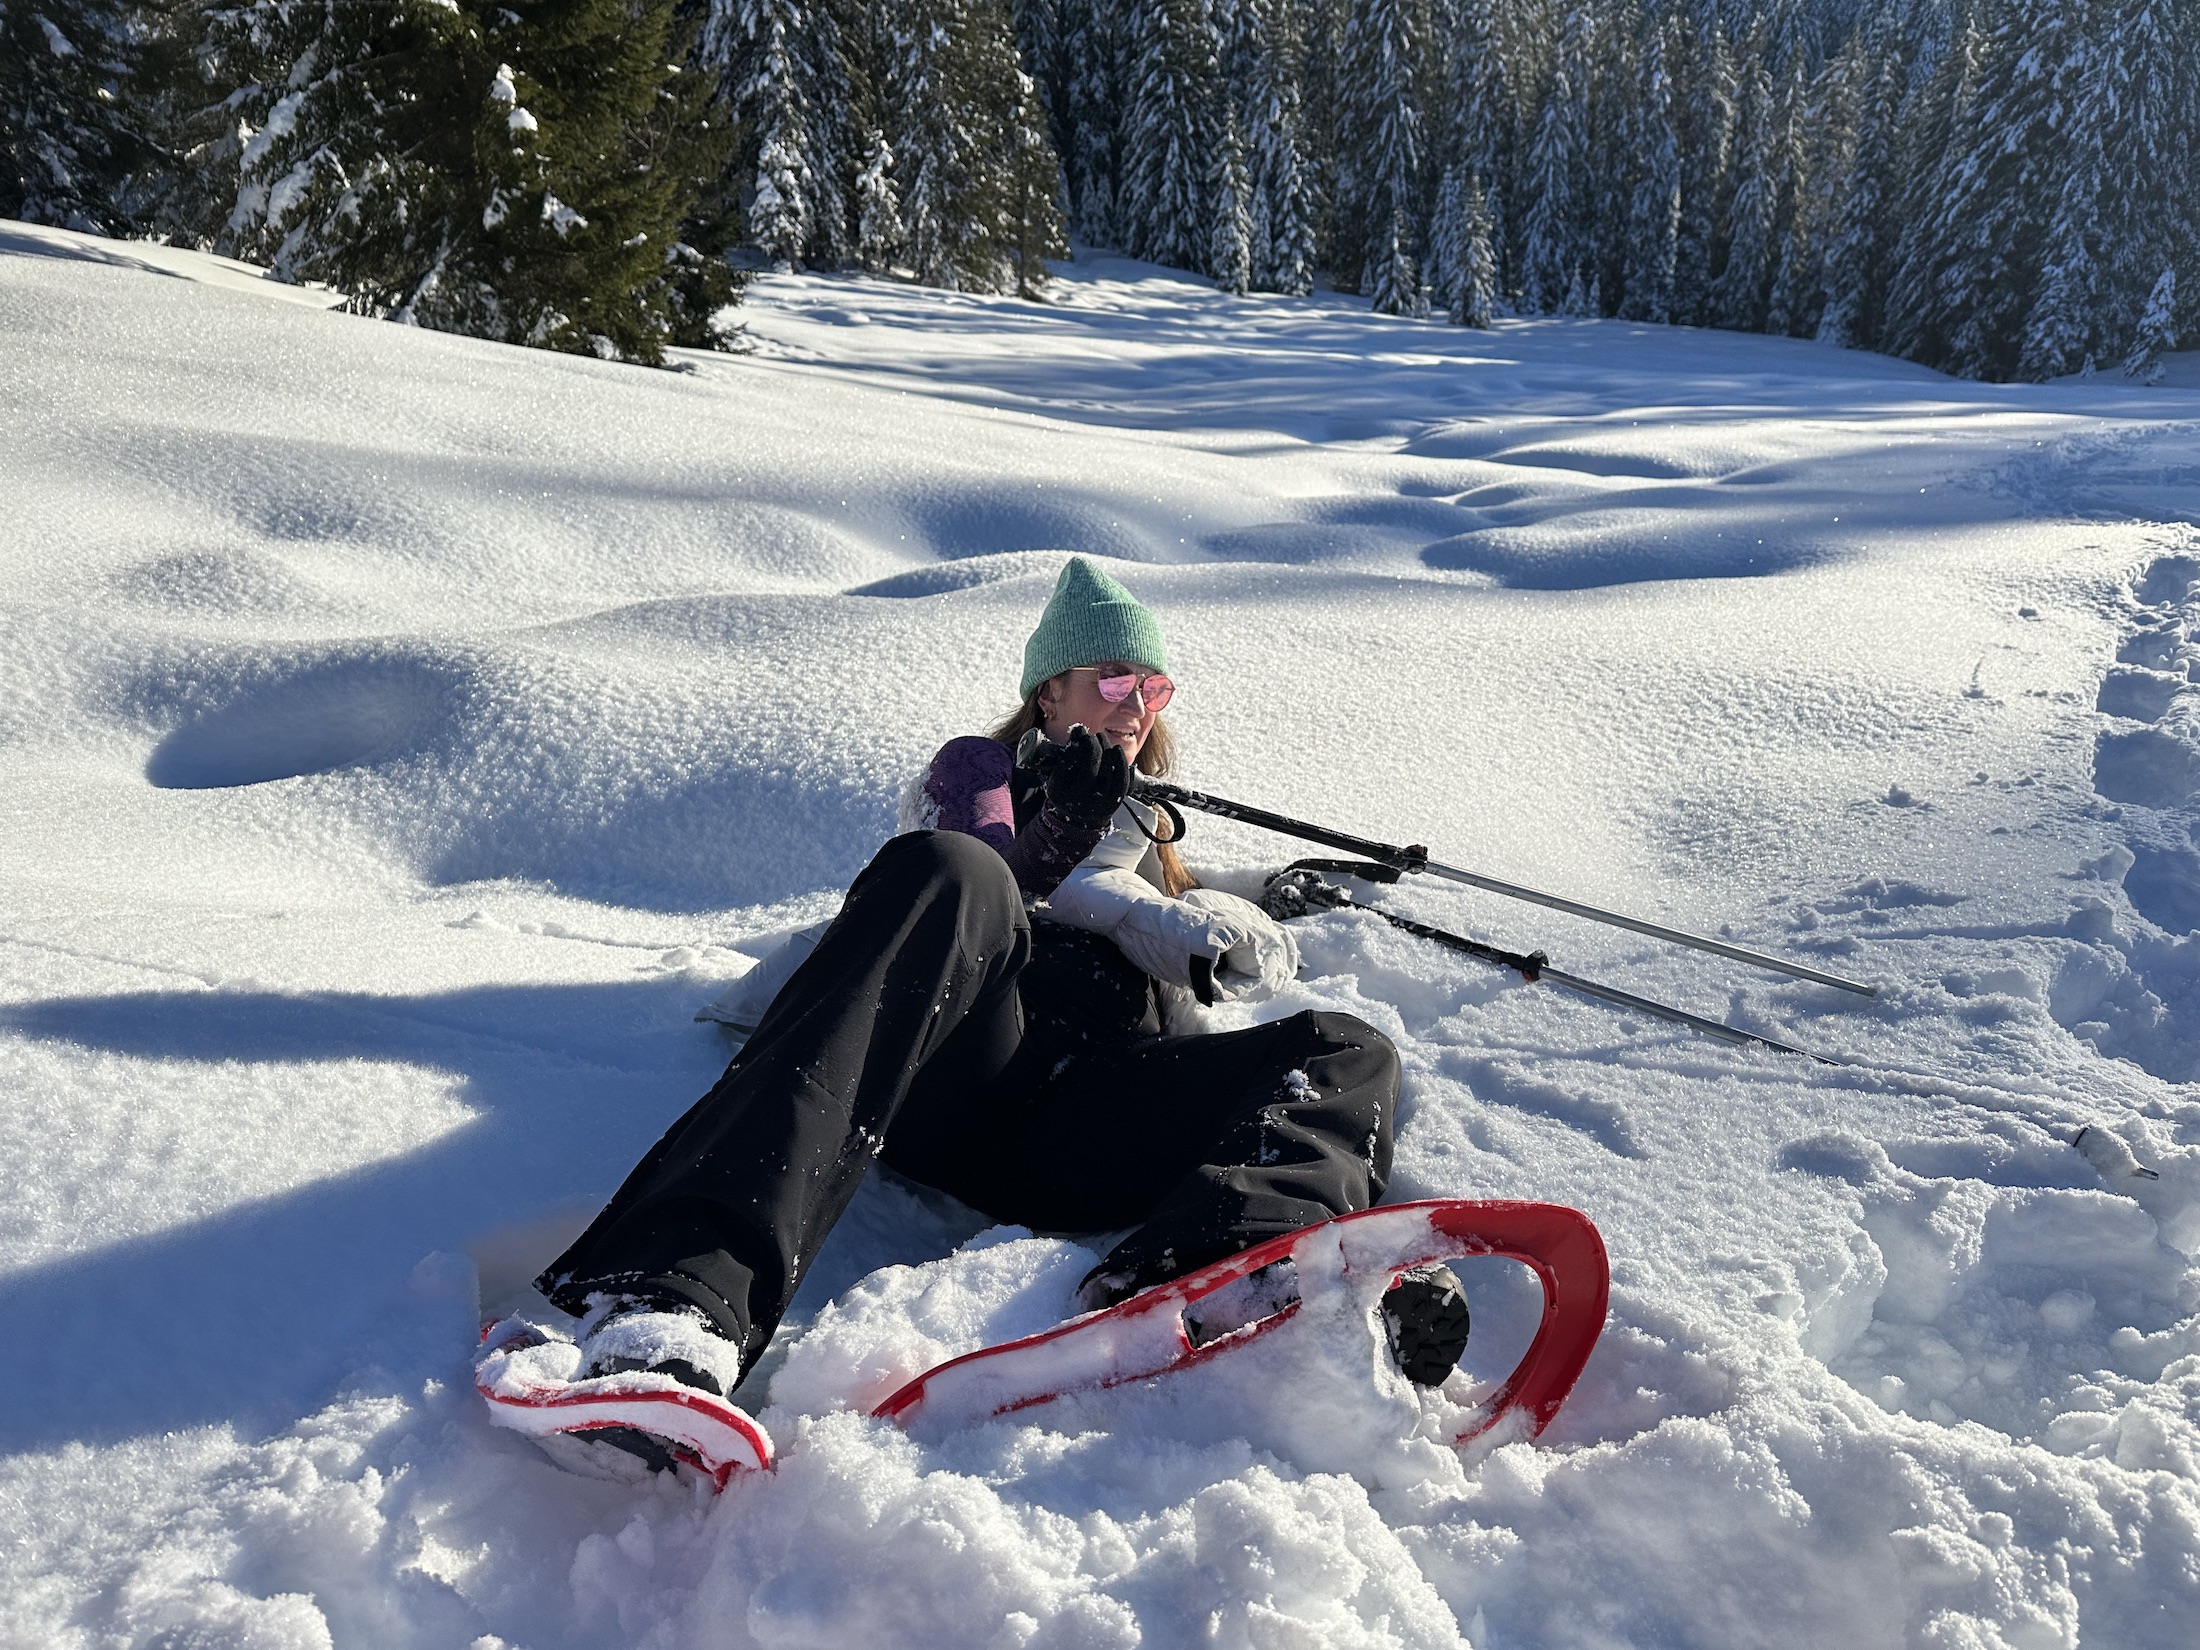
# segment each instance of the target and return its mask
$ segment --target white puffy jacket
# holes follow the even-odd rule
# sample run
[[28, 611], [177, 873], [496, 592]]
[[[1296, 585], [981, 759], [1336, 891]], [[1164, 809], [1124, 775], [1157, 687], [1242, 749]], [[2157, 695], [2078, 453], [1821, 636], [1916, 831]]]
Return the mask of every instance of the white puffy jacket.
[[1140, 968], [1165, 984], [1190, 988], [1192, 958], [1210, 961], [1218, 996], [1253, 1001], [1275, 993], [1295, 977], [1299, 963], [1291, 934], [1251, 902], [1216, 889], [1196, 888], [1175, 899], [1162, 891], [1158, 856], [1148, 838], [1158, 816], [1144, 803], [1126, 799], [1106, 836], [1045, 901], [1040, 914], [1069, 925], [1106, 935]]

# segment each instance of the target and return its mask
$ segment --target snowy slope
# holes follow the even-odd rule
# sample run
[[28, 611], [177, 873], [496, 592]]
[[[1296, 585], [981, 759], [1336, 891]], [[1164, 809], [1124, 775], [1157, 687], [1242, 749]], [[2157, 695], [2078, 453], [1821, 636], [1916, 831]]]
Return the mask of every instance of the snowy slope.
[[[2200, 392], [2103, 380], [1986, 387], [1800, 342], [1554, 319], [1479, 334], [1369, 316], [1347, 299], [1231, 299], [1140, 265], [1080, 262], [1044, 307], [841, 280], [770, 277], [752, 289], [753, 353], [659, 374], [413, 332], [288, 302], [239, 268], [0, 225], [0, 1324], [0, 1640], [28, 1645], [444, 1646], [2189, 1645], [2200, 1581], [2200, 700], [2185, 689], [2200, 613]], [[1183, 690], [1172, 713], [1191, 783], [1881, 982], [1867, 1002], [1460, 890], [1406, 888], [1397, 906], [1854, 1062], [1841, 1069], [1730, 1049], [1511, 981], [1345, 913], [1303, 930], [1310, 977], [1260, 1016], [1335, 1004], [1386, 1027], [1408, 1065], [1395, 1195], [1536, 1196], [1587, 1209], [1615, 1256], [1612, 1324], [1546, 1445], [1451, 1452], [1359, 1434], [1407, 1401], [1375, 1371], [1279, 1332], [1258, 1365], [953, 1436], [906, 1436], [857, 1412], [929, 1360], [1058, 1316], [1087, 1256], [883, 1178], [866, 1186], [747, 1399], [778, 1436], [783, 1467], [718, 1499], [568, 1479], [481, 1417], [463, 1379], [475, 1314], [591, 1207], [724, 1062], [719, 1033], [689, 1017], [777, 931], [821, 915], [888, 831], [899, 786], [938, 743], [1008, 709], [1021, 642], [1067, 549], [1103, 555], [1163, 617]], [[1534, 1311], [1521, 1269], [1476, 1262], [1476, 1377], [1501, 1376]], [[1194, 865], [1272, 865], [1289, 845], [1195, 820]]]

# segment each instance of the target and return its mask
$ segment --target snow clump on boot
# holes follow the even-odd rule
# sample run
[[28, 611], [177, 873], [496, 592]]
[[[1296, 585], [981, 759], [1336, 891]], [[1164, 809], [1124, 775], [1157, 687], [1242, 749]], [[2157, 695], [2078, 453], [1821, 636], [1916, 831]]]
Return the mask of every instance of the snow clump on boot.
[[688, 1310], [667, 1311], [628, 1301], [612, 1301], [600, 1307], [580, 1337], [584, 1372], [590, 1377], [641, 1371], [660, 1373], [722, 1396], [738, 1384], [743, 1372], [742, 1346], [718, 1334], [698, 1311]]

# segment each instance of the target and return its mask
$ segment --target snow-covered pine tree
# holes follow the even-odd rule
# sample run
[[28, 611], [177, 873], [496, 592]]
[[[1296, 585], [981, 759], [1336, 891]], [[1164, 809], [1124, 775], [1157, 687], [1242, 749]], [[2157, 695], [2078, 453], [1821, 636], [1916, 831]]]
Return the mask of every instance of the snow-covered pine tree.
[[1452, 325], [1486, 329], [1495, 317], [1498, 292], [1498, 266], [1487, 197], [1480, 179], [1453, 168], [1443, 174], [1443, 187], [1437, 191], [1437, 221], [1430, 232], [1430, 261], [1442, 265], [1446, 283], [1433, 291]]
[[1565, 297], [1559, 307], [1559, 314], [1570, 317], [1587, 317], [1594, 314], [1588, 290], [1584, 284], [1582, 268], [1577, 265], [1572, 274]]
[[1299, 87], [1303, 17], [1301, 0], [1215, 0], [1214, 14], [1221, 45], [1220, 59], [1226, 95], [1245, 145], [1248, 188], [1251, 282], [1254, 287], [1300, 295], [1311, 290], [1315, 258], [1316, 182], [1307, 154]]
[[1488, 181], [1499, 176], [1508, 146], [1510, 120], [1506, 62], [1496, 0], [1449, 0], [1441, 14], [1439, 53], [1443, 66], [1444, 107], [1442, 120], [1446, 153], [1467, 178]]
[[1018, 66], [1011, 20], [1003, 0], [898, 0], [885, 31], [891, 57], [881, 77], [894, 123], [888, 134], [895, 154], [909, 261], [921, 281], [955, 290], [1000, 290], [1019, 280], [1035, 291], [1041, 276], [1041, 257], [1064, 250], [1054, 193], [1058, 170], [1032, 84]]
[[2018, 357], [2018, 378], [2037, 381], [2060, 376], [2095, 358], [2102, 329], [2100, 278], [2093, 228], [2098, 224], [2097, 185], [2100, 174], [2090, 167], [2074, 169], [2065, 179], [2043, 252], [2038, 290], [2027, 317]]
[[1449, 313], [1453, 323], [1486, 330], [1493, 324], [1497, 286], [1497, 270], [1491, 216], [1479, 180], [1470, 178], [1460, 201], [1459, 221], [1454, 231], [1457, 277]]
[[1906, 77], [1900, 56], [1874, 42], [1859, 45], [1861, 82], [1855, 130], [1838, 183], [1829, 185], [1828, 195], [1835, 203], [1821, 280], [1824, 302], [1816, 334], [1819, 341], [1840, 347], [1869, 348], [1878, 338], [1885, 279], [1885, 251], [1889, 238], [1884, 205], [1896, 154], [1895, 129]]
[[1640, 9], [1629, 0], [1600, 0], [1590, 60], [1588, 141], [1580, 170], [1581, 204], [1578, 220], [1587, 299], [1601, 310], [1603, 292], [1623, 293], [1634, 185], [1641, 172], [1641, 158], [1631, 146], [1637, 106], [1646, 92], [1642, 69], [1644, 43]]
[[[1043, 258], [1068, 256], [1067, 223], [1072, 200], [1071, 183], [1065, 161], [1074, 133], [1070, 119], [1069, 76], [1064, 7], [1088, 5], [1092, 0], [1010, 0], [1012, 35], [1019, 70], [1031, 83], [1011, 121], [1011, 164], [1016, 180], [1016, 256], [1019, 295], [1036, 300], [1047, 281]], [[1039, 213], [1029, 194], [1042, 186], [1050, 198], [1047, 212]]]
[[1066, 152], [1070, 134], [1066, 123], [1064, 9], [1086, 5], [1090, 0], [1009, 0], [1013, 37], [1020, 67], [1034, 81], [1043, 111], [1049, 146], [1058, 157]]
[[1217, 42], [1204, 0], [1129, 0], [1132, 39], [1131, 70], [1124, 103], [1121, 141], [1122, 179], [1116, 207], [1125, 248], [1139, 258], [1208, 274], [1212, 236], [1205, 182], [1216, 122]]
[[678, 66], [688, 47], [670, 0], [558, 0], [522, 15], [500, 7], [484, 16], [447, 0], [249, 0], [207, 11], [197, 57], [211, 94], [197, 164], [235, 170], [225, 209], [202, 226], [203, 240], [270, 265], [280, 279], [327, 281], [358, 311], [511, 342], [657, 363], [666, 343], [711, 335], [695, 311], [733, 294], [716, 247], [686, 248], [681, 231], [723, 160], [705, 111], [707, 80]]
[[1768, 31], [1761, 17], [1743, 44], [1738, 55], [1739, 102], [1733, 188], [1725, 236], [1727, 256], [1713, 283], [1711, 316], [1717, 325], [1740, 330], [1757, 330], [1763, 324], [1768, 290], [1776, 266], [1781, 232], [1784, 99], [1776, 92], [1768, 59]]
[[141, 226], [150, 204], [137, 187], [157, 156], [131, 83], [138, 53], [127, 6], [105, 0], [0, 0], [0, 216], [107, 233], [126, 233]]
[[1419, 238], [1403, 207], [1395, 207], [1387, 224], [1369, 248], [1368, 260], [1361, 284], [1368, 295], [1373, 313], [1410, 316], [1418, 312], [1421, 285], [1414, 248]]
[[2013, 0], [1986, 41], [1978, 94], [1968, 108], [1975, 118], [1961, 126], [1935, 232], [1944, 259], [1928, 323], [1944, 344], [1933, 363], [1965, 377], [2013, 377], [2020, 357], [2024, 321], [2038, 293], [2038, 255], [2070, 161], [2068, 135], [2089, 50], [2086, 7], [2063, 0]]
[[1737, 113], [1736, 74], [1732, 47], [1714, 9], [1709, 6], [1694, 24], [1674, 23], [1668, 45], [1680, 48], [1674, 74], [1676, 89], [1676, 121], [1681, 153], [1681, 217], [1677, 232], [1671, 320], [1685, 324], [1709, 324], [1713, 315], [1713, 275], [1726, 254], [1723, 229], [1732, 189], [1732, 154]]
[[1516, 313], [1525, 313], [1525, 258], [1529, 209], [1533, 194], [1529, 157], [1540, 122], [1544, 88], [1561, 34], [1565, 0], [1498, 0], [1498, 36], [1503, 70], [1503, 139], [1494, 176], [1484, 180], [1499, 270], [1499, 303], [1510, 305]]
[[1316, 175], [1296, 141], [1256, 150], [1255, 199], [1262, 216], [1255, 240], [1261, 254], [1253, 273], [1257, 288], [1300, 297], [1313, 291], [1317, 263], [1319, 202]]
[[1436, 193], [1425, 246], [1423, 273], [1434, 302], [1449, 312], [1454, 303], [1461, 261], [1459, 242], [1465, 211], [1466, 176], [1455, 163], [1444, 168]]
[[1012, 36], [997, 38], [992, 48], [998, 59], [985, 78], [1004, 80], [1015, 90], [1005, 130], [1005, 214], [1018, 295], [1028, 300], [1040, 299], [1049, 279], [1044, 260], [1069, 255], [1058, 202], [1062, 185], [1060, 163], [1049, 139], [1046, 113], [1036, 82], [1017, 65]]
[[1632, 156], [1635, 170], [1623, 240], [1623, 285], [1619, 316], [1663, 325], [1671, 319], [1681, 211], [1681, 156], [1674, 109], [1674, 91], [1667, 65], [1667, 45], [1672, 26], [1660, 18], [1647, 24], [1642, 50], [1639, 79], [1628, 104], [1624, 152]]
[[744, 178], [745, 238], [785, 268], [797, 265], [811, 238], [815, 219], [812, 125], [818, 109], [810, 52], [809, 9], [801, 0], [713, 0], [703, 35], [701, 59], [723, 76], [729, 108], [744, 134], [743, 153], [734, 164]]
[[2102, 0], [2087, 31], [2092, 47], [2072, 112], [2074, 162], [2096, 170], [2090, 189], [2098, 208], [2092, 228], [2099, 266], [2090, 285], [2098, 334], [2092, 345], [2104, 357], [2128, 353], [2166, 273], [2173, 274], [2173, 301], [2189, 324], [2200, 288], [2200, 146], [2200, 7], [2191, 0]]
[[1946, 331], [1941, 324], [1941, 278], [1954, 253], [1939, 237], [1946, 230], [1945, 197], [1973, 124], [1988, 30], [1973, 7], [1967, 7], [1944, 42], [1931, 42], [1914, 58], [1908, 89], [1897, 121], [1898, 149], [1888, 174], [1893, 181], [1888, 208], [1894, 234], [1885, 260], [1888, 271], [1877, 348], [1914, 360], [1941, 359]]
[[[501, 320], [506, 340], [657, 364], [683, 304], [692, 327], [698, 304], [729, 290], [719, 243], [683, 251], [706, 222], [696, 211], [710, 203], [724, 164], [728, 123], [711, 113], [716, 92], [709, 76], [691, 66], [694, 25], [681, 19], [677, 0], [542, 0], [524, 12], [486, 3], [481, 14], [485, 54], [514, 68], [515, 100], [505, 101], [492, 75], [486, 134], [476, 127], [475, 153], [491, 135], [497, 154], [489, 189], [505, 210], [500, 224], [485, 209], [478, 240], [470, 224], [454, 224], [449, 235], [476, 253], [411, 295], [411, 315], [423, 324], [458, 327], [471, 315]], [[537, 124], [524, 129], [523, 109]]]
[[850, 252], [848, 180], [858, 163], [853, 122], [856, 100], [839, 19], [831, 0], [710, 0], [699, 51], [700, 62], [719, 76], [740, 138], [728, 178], [743, 203], [744, 238], [776, 262], [789, 267], [807, 260], [830, 268]]
[[1485, 216], [1488, 226], [1494, 301], [1499, 308], [1508, 307], [1517, 295], [1516, 289], [1507, 285], [1507, 268], [1518, 268], [1519, 259], [1511, 250], [1512, 238], [1508, 236], [1506, 202], [1502, 186], [1493, 182], [1483, 189]]
[[1293, 0], [1300, 28], [1297, 38], [1303, 163], [1317, 203], [1313, 216], [1316, 249], [1315, 266], [1330, 275], [1344, 279], [1338, 247], [1340, 177], [1338, 143], [1342, 122], [1342, 44], [1353, 0]]
[[2142, 378], [2149, 385], [2161, 382], [2168, 369], [2160, 357], [2175, 348], [2178, 340], [2176, 286], [2176, 270], [2172, 268], [2163, 271], [2156, 281], [2134, 333], [2133, 341], [2123, 365], [2126, 376]]
[[856, 178], [857, 232], [856, 257], [867, 271], [881, 274], [889, 272], [900, 253], [906, 234], [900, 211], [899, 194], [893, 178], [894, 154], [883, 133], [874, 128], [867, 134], [864, 163]]
[[1063, 122], [1069, 134], [1062, 158], [1072, 216], [1081, 238], [1096, 245], [1118, 246], [1122, 238], [1116, 206], [1118, 191], [1118, 129], [1122, 113], [1122, 0], [1065, 0], [1067, 10], [1062, 19]]
[[1065, 25], [1064, 12], [1079, 7], [1085, 0], [1009, 0], [1012, 34], [1020, 66], [1034, 79], [1043, 98], [1060, 77], [1060, 54]]
[[209, 187], [198, 232], [225, 251], [270, 265], [278, 280], [327, 282], [363, 313], [385, 314], [406, 304], [465, 256], [485, 213], [501, 223], [510, 210], [500, 183], [520, 187], [512, 155], [530, 156], [540, 125], [475, 19], [428, 0], [243, 0], [206, 9], [195, 54], [207, 81], [192, 157]]
[[2056, 377], [2091, 364], [2104, 344], [2101, 197], [2111, 178], [2102, 146], [2108, 135], [2092, 94], [2105, 79], [2098, 43], [2087, 41], [2079, 47], [2089, 61], [2074, 68], [2077, 84], [2076, 102], [2067, 133], [2068, 157], [2042, 245], [2038, 288], [2026, 318], [2018, 359], [2018, 376], [2033, 380]]
[[2059, 0], [2013, 0], [1991, 25], [1969, 24], [1935, 72], [1912, 145], [1918, 169], [1907, 179], [1904, 231], [1889, 299], [1885, 343], [1898, 353], [1964, 376], [2003, 378], [2013, 373], [2021, 350], [2023, 322], [2037, 293], [2036, 254], [2061, 191], [2067, 126], [2085, 30], [2083, 16]]
[[1220, 131], [1208, 182], [1213, 239], [1208, 261], [1219, 289], [1240, 296], [1252, 288], [1252, 200], [1242, 141], [1239, 136], [1235, 112], [1225, 100], [1220, 113]]
[[997, 284], [997, 271], [985, 266], [972, 269], [971, 258], [988, 240], [980, 205], [974, 198], [980, 138], [960, 104], [955, 35], [961, 9], [960, 0], [906, 0], [891, 12], [888, 43], [893, 55], [886, 72], [894, 122], [893, 137], [909, 261], [919, 281], [952, 289], [970, 284], [986, 290]]
[[1522, 186], [1526, 192], [1521, 269], [1523, 303], [1531, 313], [1550, 313], [1562, 306], [1585, 250], [1579, 224], [1584, 204], [1580, 172], [1589, 141], [1591, 60], [1595, 45], [1596, 19], [1589, 0], [1567, 0], [1553, 61], [1526, 156]]
[[1312, 292], [1318, 256], [1318, 225], [1321, 214], [1320, 184], [1295, 81], [1279, 71], [1256, 83], [1264, 117], [1256, 131], [1252, 175], [1258, 214], [1256, 285], [1290, 295], [1301, 296]]
[[813, 180], [813, 233], [803, 261], [817, 268], [838, 268], [853, 258], [855, 218], [852, 182], [863, 161], [865, 133], [880, 122], [875, 97], [868, 83], [868, 66], [859, 59], [859, 43], [850, 37], [849, 26], [866, 8], [863, 0], [815, 0], [814, 27], [809, 46], [816, 106], [809, 143]]
[[1341, 274], [1354, 275], [1377, 313], [1404, 314], [1413, 310], [1418, 280], [1415, 264], [1425, 218], [1425, 104], [1429, 78], [1431, 37], [1427, 0], [1353, 0], [1341, 57], [1336, 212], [1336, 256]]
[[1432, 52], [1441, 68], [1432, 78], [1440, 89], [1432, 113], [1429, 163], [1439, 177], [1429, 232], [1424, 273], [1438, 304], [1449, 314], [1457, 311], [1461, 284], [1466, 193], [1472, 180], [1494, 178], [1506, 147], [1507, 127], [1501, 50], [1493, 0], [1440, 0], [1431, 13]]
[[1822, 306], [1825, 250], [1836, 206], [1826, 193], [1844, 169], [1843, 153], [1853, 138], [1855, 113], [1850, 60], [1835, 58], [1806, 86], [1801, 59], [1791, 59], [1784, 163], [1786, 175], [1782, 193], [1786, 220], [1767, 304], [1765, 331], [1786, 336], [1814, 333]]
[[[1215, 43], [1217, 83], [1214, 104], [1217, 139], [1234, 134], [1245, 176], [1249, 263], [1257, 256], [1262, 213], [1252, 191], [1250, 133], [1254, 116], [1250, 88], [1253, 54], [1257, 50], [1262, 0], [1205, 0]], [[1219, 154], [1210, 162], [1208, 184], [1211, 193], [1220, 174]], [[1218, 225], [1216, 235], [1225, 233]]]

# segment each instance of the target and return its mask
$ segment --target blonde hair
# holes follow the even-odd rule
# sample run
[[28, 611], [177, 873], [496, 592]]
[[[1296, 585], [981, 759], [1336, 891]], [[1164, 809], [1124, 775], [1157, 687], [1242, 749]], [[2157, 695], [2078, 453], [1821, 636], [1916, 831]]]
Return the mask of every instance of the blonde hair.
[[[1040, 707], [1040, 693], [1061, 678], [1057, 677], [1037, 685], [1018, 710], [992, 731], [990, 737], [1014, 750], [1026, 732], [1043, 727], [1044, 715]], [[1157, 715], [1133, 764], [1138, 772], [1154, 778], [1165, 777], [1173, 763], [1173, 742], [1161, 717]], [[1173, 835], [1154, 843], [1166, 895], [1177, 897], [1199, 885], [1177, 854]]]

